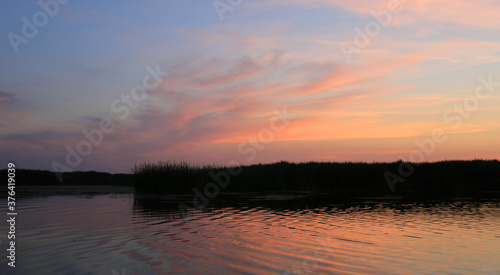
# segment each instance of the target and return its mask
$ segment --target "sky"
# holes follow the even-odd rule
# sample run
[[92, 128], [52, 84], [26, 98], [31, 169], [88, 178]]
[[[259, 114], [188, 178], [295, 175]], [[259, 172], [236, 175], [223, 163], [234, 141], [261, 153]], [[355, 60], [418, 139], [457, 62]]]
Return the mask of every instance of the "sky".
[[466, 1], [462, 0], [351, 0], [293, 0], [73, 1], [65, 0], [3, 1], [5, 8], [0, 11], [0, 160], [6, 168], [11, 161], [19, 168], [59, 171], [83, 171], [130, 172], [135, 163], [171, 160], [184, 160], [196, 164], [249, 164], [282, 161], [351, 161], [380, 162], [402, 160], [415, 161], [435, 161], [455, 159], [500, 159], [500, 3], [495, 0]]

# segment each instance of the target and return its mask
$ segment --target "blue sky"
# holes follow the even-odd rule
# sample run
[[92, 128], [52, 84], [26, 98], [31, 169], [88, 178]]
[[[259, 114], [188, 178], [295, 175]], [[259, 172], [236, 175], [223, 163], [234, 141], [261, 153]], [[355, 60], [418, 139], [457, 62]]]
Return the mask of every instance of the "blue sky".
[[[200, 163], [238, 161], [242, 164], [283, 160], [296, 161], [391, 161], [407, 157], [418, 148], [415, 141], [429, 138], [434, 129], [443, 129], [450, 138], [425, 157], [430, 161], [446, 159], [495, 158], [500, 157], [500, 146], [494, 141], [500, 130], [499, 91], [478, 99], [479, 105], [461, 113], [454, 109], [474, 94], [480, 78], [500, 80], [500, 35], [499, 3], [487, 0], [472, 3], [465, 1], [379, 1], [295, 0], [243, 1], [224, 13], [221, 21], [213, 3], [231, 4], [226, 1], [188, 1], [70, 1], [66, 4], [58, 4], [59, 9], [27, 44], [19, 44], [17, 54], [8, 38], [10, 32], [22, 37], [23, 16], [33, 23], [33, 16], [44, 11], [37, 1], [11, 1], [6, 9], [0, 10], [0, 61], [0, 149], [2, 162], [14, 161], [25, 168], [54, 170], [55, 161], [67, 170], [97, 170], [126, 173], [134, 163], [175, 158]], [[99, 129], [99, 121], [112, 120], [114, 131], [104, 135], [102, 143], [92, 146], [92, 152], [76, 164], [67, 162], [68, 147], [76, 149], [85, 137], [82, 130]], [[164, 75], [158, 86], [147, 92], [147, 99], [136, 102], [124, 119], [112, 106], [125, 106], [122, 100], [149, 75], [147, 67], [160, 70]], [[249, 137], [257, 136], [284, 107], [295, 116], [283, 130], [274, 133], [271, 141], [263, 143], [265, 150], [248, 141]], [[380, 29], [362, 48], [355, 44], [358, 30], [367, 36], [369, 24]], [[251, 161], [238, 148], [244, 143], [258, 153]], [[382, 26], [373, 14], [391, 14], [387, 26]], [[348, 60], [342, 50], [346, 45], [355, 50]], [[391, 3], [401, 6], [401, 12], [388, 10]], [[458, 117], [461, 121], [460, 127], [453, 127]]]

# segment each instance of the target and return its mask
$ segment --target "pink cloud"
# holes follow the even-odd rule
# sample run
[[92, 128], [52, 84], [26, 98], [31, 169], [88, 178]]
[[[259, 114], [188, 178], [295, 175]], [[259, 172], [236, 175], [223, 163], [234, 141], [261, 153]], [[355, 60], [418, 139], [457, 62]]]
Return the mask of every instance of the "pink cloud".
[[481, 0], [472, 2], [464, 0], [376, 0], [369, 1], [361, 0], [344, 1], [340, 0], [292, 0], [284, 2], [279, 0], [272, 0], [255, 3], [250, 7], [257, 11], [261, 11], [268, 9], [286, 5], [300, 5], [306, 8], [331, 7], [336, 7], [357, 13], [370, 15], [374, 11], [387, 10], [389, 3], [401, 4], [404, 13], [395, 16], [394, 14], [392, 24], [401, 25], [415, 25], [419, 22], [434, 23], [449, 23], [461, 26], [467, 26], [485, 29], [496, 29], [500, 22], [498, 15], [500, 12], [500, 7], [497, 1], [493, 0]]

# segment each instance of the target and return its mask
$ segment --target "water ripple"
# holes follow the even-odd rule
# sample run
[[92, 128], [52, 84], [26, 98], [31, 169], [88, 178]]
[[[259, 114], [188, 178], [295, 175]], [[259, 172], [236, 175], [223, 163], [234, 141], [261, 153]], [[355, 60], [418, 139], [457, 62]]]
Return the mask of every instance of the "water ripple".
[[[500, 254], [500, 203], [476, 201], [392, 203], [372, 197], [355, 203], [333, 203], [315, 206], [310, 204], [282, 206], [287, 203], [287, 195], [253, 197], [247, 205], [227, 199], [222, 203], [212, 205], [210, 209], [180, 213], [177, 208], [178, 203], [192, 198], [181, 196], [157, 197], [152, 201], [139, 202], [131, 196], [103, 194], [88, 196], [64, 196], [56, 195], [24, 198], [19, 205], [18, 239], [21, 244], [18, 252], [23, 261], [17, 270], [23, 274], [112, 274], [110, 270], [148, 270], [156, 274], [174, 273], [201, 274], [282, 274], [286, 272], [298, 274], [352, 274], [451, 273], [498, 274], [500, 270], [498, 258]], [[6, 224], [0, 224], [0, 231], [7, 232]], [[4, 267], [7, 263], [3, 258], [0, 262]], [[303, 200], [304, 196], [293, 198]]]

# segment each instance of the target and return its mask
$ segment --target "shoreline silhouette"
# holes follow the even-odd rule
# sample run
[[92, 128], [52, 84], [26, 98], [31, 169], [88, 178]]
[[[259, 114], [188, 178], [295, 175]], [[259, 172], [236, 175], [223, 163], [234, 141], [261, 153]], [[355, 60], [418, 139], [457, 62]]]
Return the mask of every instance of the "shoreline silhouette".
[[[269, 164], [259, 164], [230, 167], [211, 165], [194, 165], [187, 162], [168, 161], [155, 163], [141, 163], [134, 166], [131, 174], [114, 174], [94, 171], [80, 172], [67, 172], [60, 174], [64, 180], [60, 183], [55, 172], [39, 170], [17, 169], [16, 179], [17, 185], [36, 186], [61, 186], [80, 185], [89, 186], [112, 185], [131, 186], [135, 194], [191, 194], [198, 192], [202, 193], [261, 192], [310, 192], [314, 193], [325, 192], [333, 192], [354, 195], [419, 194], [432, 196], [457, 195], [473, 195], [500, 192], [500, 162], [496, 160], [462, 160], [419, 163], [411, 163], [402, 161], [387, 163], [342, 162], [318, 162], [296, 163], [283, 161]], [[412, 173], [402, 173], [402, 167], [414, 167]], [[0, 175], [6, 174], [7, 170], [0, 170]]]

